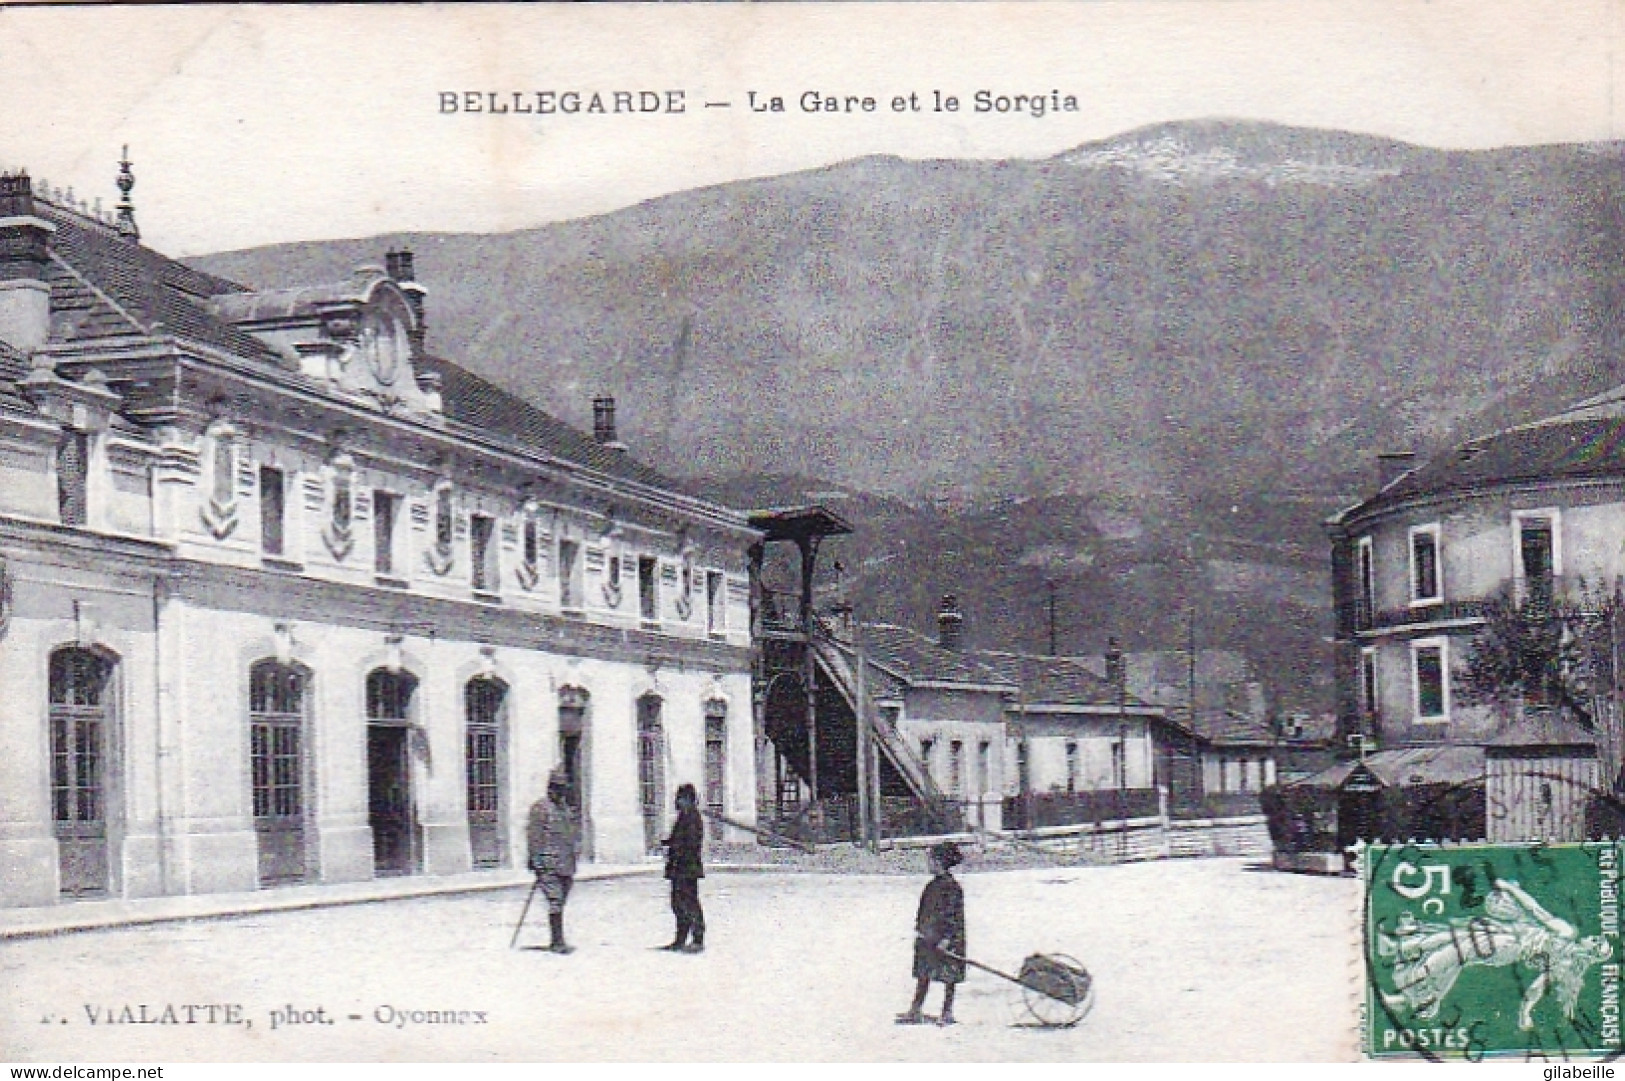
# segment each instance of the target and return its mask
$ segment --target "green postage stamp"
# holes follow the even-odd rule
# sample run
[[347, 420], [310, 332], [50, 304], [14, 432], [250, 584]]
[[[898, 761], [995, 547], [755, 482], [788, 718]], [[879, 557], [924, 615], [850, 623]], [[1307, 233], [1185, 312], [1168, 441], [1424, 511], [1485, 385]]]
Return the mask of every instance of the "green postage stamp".
[[1621, 953], [1619, 876], [1625, 844], [1613, 841], [1569, 844], [1368, 845], [1362, 850], [1366, 1050], [1370, 1056], [1468, 1060], [1512, 1056], [1547, 1059], [1617, 1055], [1621, 1051], [1620, 1004]]

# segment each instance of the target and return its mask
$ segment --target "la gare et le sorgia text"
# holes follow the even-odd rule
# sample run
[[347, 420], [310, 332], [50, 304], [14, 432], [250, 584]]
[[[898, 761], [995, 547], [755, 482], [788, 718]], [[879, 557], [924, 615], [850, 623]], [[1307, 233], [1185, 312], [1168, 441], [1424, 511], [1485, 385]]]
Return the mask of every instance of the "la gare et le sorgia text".
[[683, 90], [628, 90], [438, 91], [438, 111], [443, 115], [676, 115], [704, 109], [740, 109], [755, 114], [808, 114], [837, 115], [934, 113], [1021, 114], [1038, 118], [1059, 113], [1080, 111], [1077, 96], [1056, 89], [1037, 93], [1008, 93], [981, 89], [966, 96], [937, 89], [888, 95], [833, 93], [814, 89], [787, 95], [748, 90], [742, 102], [729, 99], [699, 101]]

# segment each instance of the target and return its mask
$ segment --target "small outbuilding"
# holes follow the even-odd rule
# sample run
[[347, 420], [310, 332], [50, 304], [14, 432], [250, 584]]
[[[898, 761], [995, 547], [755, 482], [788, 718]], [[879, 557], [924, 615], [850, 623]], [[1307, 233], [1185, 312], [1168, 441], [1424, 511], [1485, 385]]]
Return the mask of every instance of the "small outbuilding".
[[1593, 796], [1600, 789], [1601, 771], [1596, 734], [1552, 710], [1530, 711], [1485, 746], [1487, 836], [1490, 841], [1579, 841], [1587, 838], [1587, 812]]

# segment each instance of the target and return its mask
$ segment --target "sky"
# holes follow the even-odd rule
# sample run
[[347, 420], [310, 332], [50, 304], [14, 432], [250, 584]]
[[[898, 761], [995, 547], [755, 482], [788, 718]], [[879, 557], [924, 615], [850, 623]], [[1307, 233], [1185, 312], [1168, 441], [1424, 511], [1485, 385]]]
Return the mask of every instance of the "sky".
[[[121, 147], [129, 145], [144, 240], [176, 257], [283, 241], [434, 231], [500, 231], [610, 211], [666, 192], [811, 168], [875, 153], [920, 158], [1042, 157], [1159, 121], [1222, 116], [1353, 131], [1449, 149], [1617, 139], [1625, 0], [1423, 2], [1294, 0], [1150, 0], [1029, 4], [995, 3], [297, 7], [216, 6], [0, 8], [0, 168], [18, 169], [111, 208]], [[517, 113], [567, 91], [663, 103], [658, 113]], [[806, 92], [875, 99], [875, 111], [804, 111]], [[1013, 109], [1019, 94], [1075, 103], [1077, 111]], [[975, 112], [976, 91], [1008, 99], [1012, 112]], [[960, 99], [959, 112], [933, 111], [934, 90]], [[750, 93], [761, 106], [781, 97], [785, 113], [752, 110]], [[663, 110], [672, 93], [682, 92], [682, 113]], [[509, 113], [489, 112], [493, 92]], [[485, 108], [466, 111], [470, 91]]]

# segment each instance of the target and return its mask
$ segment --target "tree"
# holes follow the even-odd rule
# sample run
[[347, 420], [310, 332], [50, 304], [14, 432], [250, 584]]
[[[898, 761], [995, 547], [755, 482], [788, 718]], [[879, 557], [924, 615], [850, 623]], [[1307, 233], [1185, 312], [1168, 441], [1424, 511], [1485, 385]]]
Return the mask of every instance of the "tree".
[[1586, 727], [1596, 728], [1604, 697], [1612, 697], [1613, 644], [1617, 599], [1604, 593], [1586, 591], [1583, 581], [1576, 596], [1559, 596], [1547, 590], [1531, 591], [1521, 602], [1505, 590], [1484, 602], [1484, 626], [1469, 648], [1465, 667], [1458, 681], [1459, 693], [1466, 703], [1496, 705], [1511, 714], [1524, 704], [1558, 708]]

